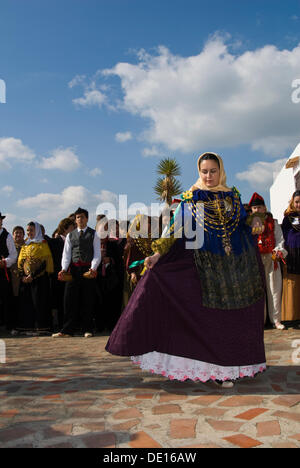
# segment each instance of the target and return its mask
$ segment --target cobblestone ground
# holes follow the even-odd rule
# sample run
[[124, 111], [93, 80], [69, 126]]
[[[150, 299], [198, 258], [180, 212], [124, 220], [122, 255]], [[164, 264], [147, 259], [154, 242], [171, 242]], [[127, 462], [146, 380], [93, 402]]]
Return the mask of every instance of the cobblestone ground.
[[293, 344], [300, 348], [300, 331], [289, 329], [288, 331], [266, 330], [265, 339], [269, 370], [254, 380], [249, 379], [236, 384], [233, 389], [220, 389], [212, 383], [205, 384], [188, 381], [184, 383], [173, 381], [144, 372], [132, 365], [129, 358], [110, 356], [104, 349], [108, 336], [98, 336], [88, 339], [80, 337], [57, 339], [49, 337], [3, 337], [6, 348], [6, 364], [0, 363], [0, 447], [89, 447], [145, 448], [249, 447], [300, 448], [300, 365], [291, 356], [300, 358], [300, 349], [292, 348]]

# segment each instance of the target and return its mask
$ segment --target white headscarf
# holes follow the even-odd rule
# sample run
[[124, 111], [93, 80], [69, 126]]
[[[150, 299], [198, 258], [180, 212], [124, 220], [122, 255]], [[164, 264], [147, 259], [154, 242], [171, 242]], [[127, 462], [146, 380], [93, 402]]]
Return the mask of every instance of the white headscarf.
[[[198, 159], [197, 164], [199, 175], [200, 176], [193, 186], [189, 189], [192, 191], [199, 189], [204, 190], [208, 190], [216, 192], [217, 191], [222, 191], [226, 192], [231, 191], [233, 190], [227, 186], [226, 183], [226, 174], [224, 169], [223, 160], [218, 154], [210, 152], [206, 152], [202, 154], [201, 154]], [[219, 163], [220, 171], [220, 175], [219, 184], [215, 187], [207, 187], [202, 179], [200, 169], [200, 164], [201, 166], [202, 158], [207, 154], [212, 154], [218, 159]]]
[[41, 228], [40, 224], [36, 222], [34, 222], [35, 226], [35, 237], [32, 239], [28, 238], [25, 242], [26, 245], [28, 245], [31, 243], [42, 243], [44, 239]]

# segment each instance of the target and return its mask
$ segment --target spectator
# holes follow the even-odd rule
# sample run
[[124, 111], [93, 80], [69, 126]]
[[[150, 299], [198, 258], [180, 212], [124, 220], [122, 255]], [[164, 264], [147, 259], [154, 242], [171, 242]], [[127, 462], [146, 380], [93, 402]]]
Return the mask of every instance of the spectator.
[[44, 239], [40, 225], [36, 222], [30, 222], [27, 226], [27, 239], [21, 249], [18, 261], [18, 268], [20, 277], [24, 287], [24, 302], [22, 306], [20, 325], [25, 332], [41, 335], [45, 335], [49, 334], [51, 327], [51, 315], [49, 302], [50, 290], [49, 275], [54, 272], [53, 259], [48, 244]]
[[283, 246], [284, 242], [282, 231], [277, 221], [273, 218], [272, 214], [268, 212], [263, 198], [255, 192], [252, 197], [249, 203], [249, 208], [251, 209], [253, 216], [260, 216], [264, 226], [264, 231], [258, 237], [258, 246], [264, 267], [265, 272], [267, 295], [265, 307], [265, 321], [267, 317], [267, 309], [271, 323], [273, 327], [280, 330], [284, 330], [285, 326], [281, 322], [282, 279], [281, 269], [279, 265], [280, 259], [286, 257], [287, 253]]
[[52, 335], [55, 338], [61, 338], [70, 336], [74, 334], [77, 319], [81, 314], [82, 325], [84, 336], [87, 338], [92, 336], [94, 327], [93, 322], [93, 318], [96, 296], [96, 286], [95, 279], [97, 275], [97, 269], [101, 259], [100, 244], [96, 231], [88, 227], [88, 211], [79, 207], [75, 213], [77, 228], [68, 234], [65, 241], [62, 262], [62, 269], [57, 276], [59, 280], [64, 281], [69, 267], [72, 275], [72, 280], [66, 283], [64, 298], [64, 324], [60, 332]]
[[76, 226], [71, 218], [64, 218], [59, 224], [56, 230], [56, 234], [54, 238], [48, 238], [47, 240], [53, 257], [54, 267], [54, 273], [51, 277], [51, 305], [53, 316], [53, 320], [56, 330], [61, 330], [63, 326], [64, 314], [64, 300], [65, 282], [59, 281], [58, 278], [58, 274], [60, 271], [65, 240], [67, 235], [74, 230]]
[[300, 329], [300, 190], [297, 190], [293, 195], [285, 214], [282, 225], [282, 227], [285, 243], [285, 247], [288, 252], [286, 260], [287, 265], [284, 269], [283, 289], [282, 308], [282, 319], [290, 325], [297, 329]]
[[7, 328], [8, 324], [9, 310], [9, 305], [11, 297], [11, 292], [10, 275], [9, 268], [13, 265], [17, 258], [17, 252], [15, 248], [14, 242], [12, 237], [3, 226], [3, 220], [7, 217], [2, 215], [0, 211], [0, 326], [5, 325]]
[[19, 313], [21, 300], [21, 282], [18, 271], [18, 259], [21, 249], [25, 242], [24, 240], [25, 232], [22, 226], [16, 226], [13, 230], [13, 238], [17, 253], [17, 258], [15, 263], [11, 267], [10, 272], [11, 270], [12, 290], [13, 294], [12, 299], [11, 310], [9, 316], [8, 327], [11, 331], [11, 335], [17, 335]]

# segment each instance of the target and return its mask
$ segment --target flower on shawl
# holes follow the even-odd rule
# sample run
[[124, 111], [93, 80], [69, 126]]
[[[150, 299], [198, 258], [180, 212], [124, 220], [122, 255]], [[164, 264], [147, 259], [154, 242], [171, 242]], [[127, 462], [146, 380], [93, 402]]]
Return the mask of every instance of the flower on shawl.
[[190, 190], [183, 192], [181, 196], [181, 199], [184, 201], [192, 200], [193, 198], [193, 192]]
[[232, 190], [240, 199], [241, 197], [241, 195], [237, 188], [234, 186], [233, 185]]

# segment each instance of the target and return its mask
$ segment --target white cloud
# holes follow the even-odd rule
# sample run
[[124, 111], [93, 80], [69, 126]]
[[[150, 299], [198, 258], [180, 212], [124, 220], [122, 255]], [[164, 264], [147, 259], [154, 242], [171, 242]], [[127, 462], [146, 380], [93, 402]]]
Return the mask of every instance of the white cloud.
[[91, 177], [95, 177], [102, 174], [102, 170], [99, 168], [95, 168], [93, 169], [88, 171], [88, 173]]
[[201, 152], [208, 148], [232, 147], [245, 144], [273, 156], [280, 155], [295, 146], [299, 139], [299, 107], [291, 102], [291, 83], [299, 75], [300, 45], [291, 50], [279, 50], [276, 46], [268, 45], [253, 51], [246, 51], [238, 55], [235, 48], [230, 48], [223, 38], [215, 36], [208, 41], [203, 49], [198, 55], [185, 57], [174, 55], [165, 47], [159, 47], [156, 54], [148, 54], [143, 51], [138, 55], [138, 64], [119, 63], [111, 69], [101, 72], [105, 77], [116, 76], [120, 78], [123, 98], [119, 107], [150, 122], [142, 136], [150, 145], [163, 145], [169, 150], [179, 150], [183, 152]]
[[236, 177], [240, 180], [246, 181], [254, 188], [267, 191], [269, 189], [278, 173], [280, 172], [287, 160], [286, 158], [271, 162], [259, 161], [254, 163], [249, 166], [247, 170], [236, 174]]
[[97, 205], [102, 202], [110, 202], [115, 203], [118, 199], [117, 195], [109, 191], [103, 190], [98, 193], [94, 194], [83, 186], [69, 186], [60, 193], [40, 193], [36, 195], [22, 199], [17, 202], [17, 207], [22, 209], [22, 211], [27, 213], [28, 219], [31, 217], [45, 224], [49, 223], [57, 222], [57, 225], [60, 220], [76, 210], [79, 206], [88, 210], [90, 214], [91, 223], [95, 218]]
[[7, 217], [3, 220], [3, 226], [10, 232], [12, 232], [13, 228], [18, 224], [18, 225], [21, 224], [22, 225], [23, 220], [19, 218], [14, 214], [10, 213], [6, 213], [2, 212], [2, 216], [3, 215]]
[[13, 137], [8, 138], [0, 138], [0, 169], [11, 169], [13, 161], [14, 162], [29, 163], [33, 161], [37, 155], [33, 152], [30, 148], [23, 144], [21, 140]]
[[123, 143], [128, 141], [132, 139], [133, 138], [131, 132], [129, 131], [125, 132], [120, 132], [116, 133], [115, 138], [116, 141], [120, 143]]
[[73, 99], [73, 103], [80, 106], [85, 107], [99, 106], [97, 107], [101, 108], [106, 101], [106, 96], [101, 91], [97, 90], [93, 89], [95, 90], [85, 90], [84, 93], [84, 97]]
[[165, 156], [165, 153], [160, 150], [155, 146], [150, 147], [152, 148], [144, 148], [142, 152], [142, 155], [145, 157], [159, 156], [160, 157]]
[[54, 170], [56, 169], [69, 172], [76, 170], [80, 166], [80, 162], [78, 157], [75, 153], [73, 148], [57, 148], [50, 153], [53, 155], [47, 158], [42, 158], [42, 160], [38, 165], [40, 168], [48, 170]]
[[76, 75], [68, 84], [69, 88], [72, 88], [76, 86], [84, 84], [84, 83], [86, 79], [86, 75]]
[[12, 186], [7, 185], [1, 188], [1, 193], [2, 193], [8, 197], [13, 193], [14, 189]]
[[83, 96], [78, 98], [73, 99], [73, 104], [77, 106], [87, 108], [96, 106], [100, 108], [104, 105], [107, 105], [107, 107], [112, 108], [108, 103], [107, 97], [104, 91], [108, 90], [106, 85], [97, 85], [97, 72], [96, 76], [88, 83], [87, 79], [85, 75], [77, 75], [68, 83], [69, 89], [78, 86], [83, 87]]

